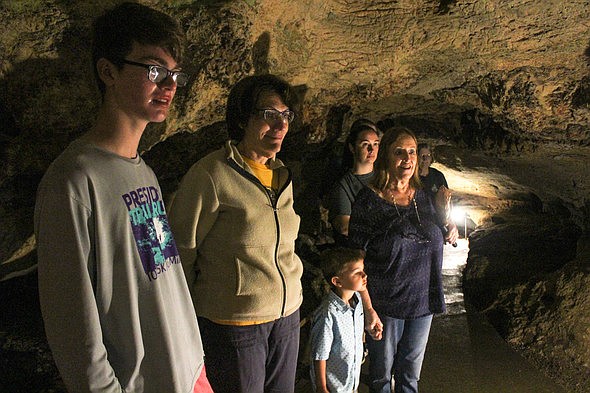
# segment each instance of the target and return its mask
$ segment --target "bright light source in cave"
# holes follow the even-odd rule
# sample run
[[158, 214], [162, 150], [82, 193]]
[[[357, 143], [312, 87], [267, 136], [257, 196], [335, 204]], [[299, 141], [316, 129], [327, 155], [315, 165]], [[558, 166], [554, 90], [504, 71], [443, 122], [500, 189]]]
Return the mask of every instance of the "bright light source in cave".
[[463, 222], [466, 217], [466, 211], [460, 207], [455, 207], [455, 205], [452, 209], [451, 214], [451, 218], [457, 225], [462, 224], [463, 224]]
[[453, 206], [451, 212], [451, 218], [452, 220], [458, 227], [459, 228], [463, 227], [464, 232], [463, 233], [465, 239], [467, 239], [467, 222], [468, 214], [466, 210], [460, 207]]

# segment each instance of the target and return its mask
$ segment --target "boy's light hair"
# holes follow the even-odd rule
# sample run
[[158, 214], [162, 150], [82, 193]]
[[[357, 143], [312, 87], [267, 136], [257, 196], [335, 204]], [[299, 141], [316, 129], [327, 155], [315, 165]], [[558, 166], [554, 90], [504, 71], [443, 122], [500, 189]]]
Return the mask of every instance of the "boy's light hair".
[[320, 266], [326, 281], [332, 286], [332, 277], [339, 276], [344, 269], [346, 264], [364, 260], [366, 254], [365, 250], [341, 247], [330, 249], [323, 252], [320, 257]]

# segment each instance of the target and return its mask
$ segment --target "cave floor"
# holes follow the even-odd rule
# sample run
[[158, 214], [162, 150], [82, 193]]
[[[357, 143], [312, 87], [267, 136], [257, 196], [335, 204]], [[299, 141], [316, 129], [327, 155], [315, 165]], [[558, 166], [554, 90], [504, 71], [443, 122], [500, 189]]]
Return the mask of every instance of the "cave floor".
[[[434, 319], [419, 388], [422, 393], [475, 393], [501, 392], [506, 393], [560, 393], [565, 391], [542, 373], [506, 343], [483, 317], [463, 306], [458, 277], [461, 273], [467, 247], [466, 242], [461, 239], [457, 248], [445, 246], [445, 262], [443, 267], [448, 313]], [[38, 302], [36, 274], [29, 274], [0, 284], [0, 316], [0, 345], [0, 392], [29, 392], [60, 393], [65, 391], [54, 365], [44, 337]], [[295, 388], [297, 393], [311, 392], [309, 380], [303, 377]], [[362, 383], [358, 393], [367, 393], [368, 387]], [[365, 363], [362, 379], [366, 379], [367, 368]]]
[[[567, 393], [564, 389], [546, 376], [506, 343], [486, 320], [479, 314], [469, 312], [461, 314], [440, 316], [434, 319], [422, 371], [422, 377], [420, 381], [420, 393]], [[297, 384], [296, 393], [313, 393], [308, 379], [303, 379]], [[368, 366], [364, 364], [361, 381], [368, 377]], [[361, 382], [359, 393], [369, 392], [367, 385]]]
[[[466, 262], [468, 250], [468, 242], [460, 238], [457, 249], [447, 245], [444, 250], [443, 275], [447, 313], [434, 318], [422, 371], [420, 386], [420, 393], [566, 393], [564, 389], [540, 371], [505, 342], [483, 316], [464, 304], [461, 285], [461, 274]], [[358, 393], [368, 393], [368, 387], [365, 382], [368, 378], [368, 361], [363, 366], [361, 382]], [[311, 393], [312, 389], [309, 380], [304, 378], [296, 385], [296, 393]]]
[[[423, 366], [420, 387], [420, 393], [567, 393], [564, 389], [537, 369], [527, 360], [509, 346], [483, 317], [469, 312], [461, 314], [440, 316], [434, 319]], [[308, 379], [299, 381], [295, 393], [313, 393]], [[361, 381], [368, 379], [368, 366], [364, 364]], [[358, 393], [365, 393], [369, 391], [367, 385], [361, 382]]]
[[546, 376], [505, 342], [483, 316], [469, 312], [464, 314], [438, 317], [434, 320], [423, 367], [420, 391], [424, 393], [450, 392], [457, 393], [513, 393], [565, 393], [566, 391]]

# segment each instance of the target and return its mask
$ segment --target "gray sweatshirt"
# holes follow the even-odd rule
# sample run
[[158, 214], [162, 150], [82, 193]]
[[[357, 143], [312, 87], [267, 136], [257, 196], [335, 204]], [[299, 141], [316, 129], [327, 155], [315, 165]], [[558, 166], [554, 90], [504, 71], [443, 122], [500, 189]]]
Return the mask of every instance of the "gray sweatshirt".
[[203, 365], [203, 354], [197, 322], [175, 243], [170, 230], [159, 185], [153, 172], [140, 157], [127, 159], [80, 141], [74, 141], [49, 168], [39, 186], [35, 211], [35, 232], [37, 240], [40, 302], [47, 336], [55, 361], [69, 390], [73, 392], [191, 392]]

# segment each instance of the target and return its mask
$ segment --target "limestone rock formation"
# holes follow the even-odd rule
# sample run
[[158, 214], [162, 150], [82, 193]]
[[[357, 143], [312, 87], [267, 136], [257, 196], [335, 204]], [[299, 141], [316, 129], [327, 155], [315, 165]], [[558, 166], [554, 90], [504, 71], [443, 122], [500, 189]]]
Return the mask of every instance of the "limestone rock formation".
[[472, 234], [469, 260], [464, 279], [465, 300], [484, 312], [498, 331], [512, 345], [523, 352], [526, 356], [573, 392], [586, 392], [590, 379], [590, 369], [588, 365], [590, 350], [590, 293], [587, 288], [590, 282], [590, 256], [587, 238], [580, 238], [578, 230], [568, 218], [547, 212], [543, 213], [533, 213], [529, 211], [523, 214], [504, 213], [494, 219], [499, 223], [484, 226]]
[[[404, 123], [425, 135], [442, 138], [464, 147], [514, 152], [534, 150], [536, 145], [557, 142], [572, 146], [588, 146], [590, 139], [588, 130], [590, 91], [588, 60], [588, 22], [590, 13], [587, 1], [393, 1], [370, 2], [349, 0], [313, 1], [251, 1], [222, 2], [145, 1], [178, 17], [188, 34], [186, 69], [194, 75], [187, 90], [178, 94], [174, 113], [165, 124], [148, 128], [141, 148], [146, 151], [172, 135], [183, 132], [194, 133], [198, 146], [214, 147], [219, 141], [205, 139], [202, 132], [224, 119], [224, 103], [230, 86], [246, 74], [268, 72], [280, 74], [298, 86], [303, 101], [284, 153], [292, 161], [301, 161], [308, 151], [317, 152], [341, 136], [355, 116], [365, 115], [384, 122]], [[0, 261], [11, 259], [29, 237], [33, 189], [46, 167], [70, 140], [90, 126], [98, 100], [90, 70], [88, 49], [90, 20], [111, 3], [23, 2], [7, 1], [0, 10], [5, 32], [0, 39], [1, 58], [0, 75], [2, 125], [0, 129], [2, 164], [0, 168], [0, 194], [5, 199], [0, 215], [14, 229], [0, 238]]]
[[[321, 193], [327, 185], [326, 172], [352, 121], [361, 115], [376, 120], [384, 128], [396, 123], [408, 126], [421, 137], [441, 145], [437, 153], [459, 204], [470, 208], [472, 225], [486, 225], [487, 239], [507, 233], [502, 211], [523, 206], [534, 212], [532, 222], [546, 224], [546, 213], [568, 218], [572, 236], [587, 241], [590, 226], [590, 0], [379, 0], [279, 0], [141, 1], [176, 16], [187, 32], [188, 45], [184, 67], [192, 76], [188, 86], [177, 94], [173, 113], [165, 123], [148, 127], [140, 147], [146, 160], [154, 167], [166, 195], [172, 195], [180, 178], [192, 163], [221, 144], [227, 135], [224, 125], [224, 106], [230, 86], [247, 74], [273, 72], [295, 84], [301, 102], [280, 156], [295, 170], [297, 212], [302, 216], [301, 234], [313, 243], [329, 242], [329, 233], [320, 204]], [[0, 4], [0, 180], [0, 280], [35, 266], [32, 216], [36, 186], [47, 166], [69, 142], [90, 127], [99, 101], [90, 66], [89, 27], [93, 18], [118, 1], [12, 1]], [[531, 260], [518, 269], [523, 273], [511, 285], [497, 288], [492, 277], [468, 276], [498, 290], [480, 306], [503, 309], [489, 314], [506, 316], [506, 338], [520, 345], [517, 332], [542, 331], [548, 345], [556, 340], [553, 320], [570, 308], [582, 307], [587, 316], [588, 304], [575, 296], [588, 296], [587, 269], [570, 270], [571, 260], [580, 261], [580, 251], [569, 240], [555, 249], [563, 251], [547, 270], [548, 276], [531, 278]], [[471, 261], [473, 272], [486, 269], [479, 265], [484, 257], [506, 272], [506, 260], [495, 242], [485, 250], [486, 239], [473, 236], [473, 247], [483, 253]], [[543, 302], [545, 282], [550, 282], [554, 291], [559, 291], [553, 311], [521, 318], [524, 309]], [[568, 318], [566, 331], [580, 338], [580, 319]], [[507, 294], [528, 287], [525, 303], [507, 299]], [[531, 234], [532, 224], [522, 223], [508, 228]], [[559, 362], [569, 360], [553, 350], [544, 354]], [[575, 353], [578, 346], [568, 346], [563, 352]], [[531, 353], [540, 353], [538, 344], [530, 345]], [[529, 251], [507, 247], [504, 253]], [[589, 352], [581, 344], [578, 358]], [[565, 289], [570, 280], [578, 292]], [[530, 235], [531, 249], [540, 244]], [[552, 224], [538, 231], [545, 236]]]

